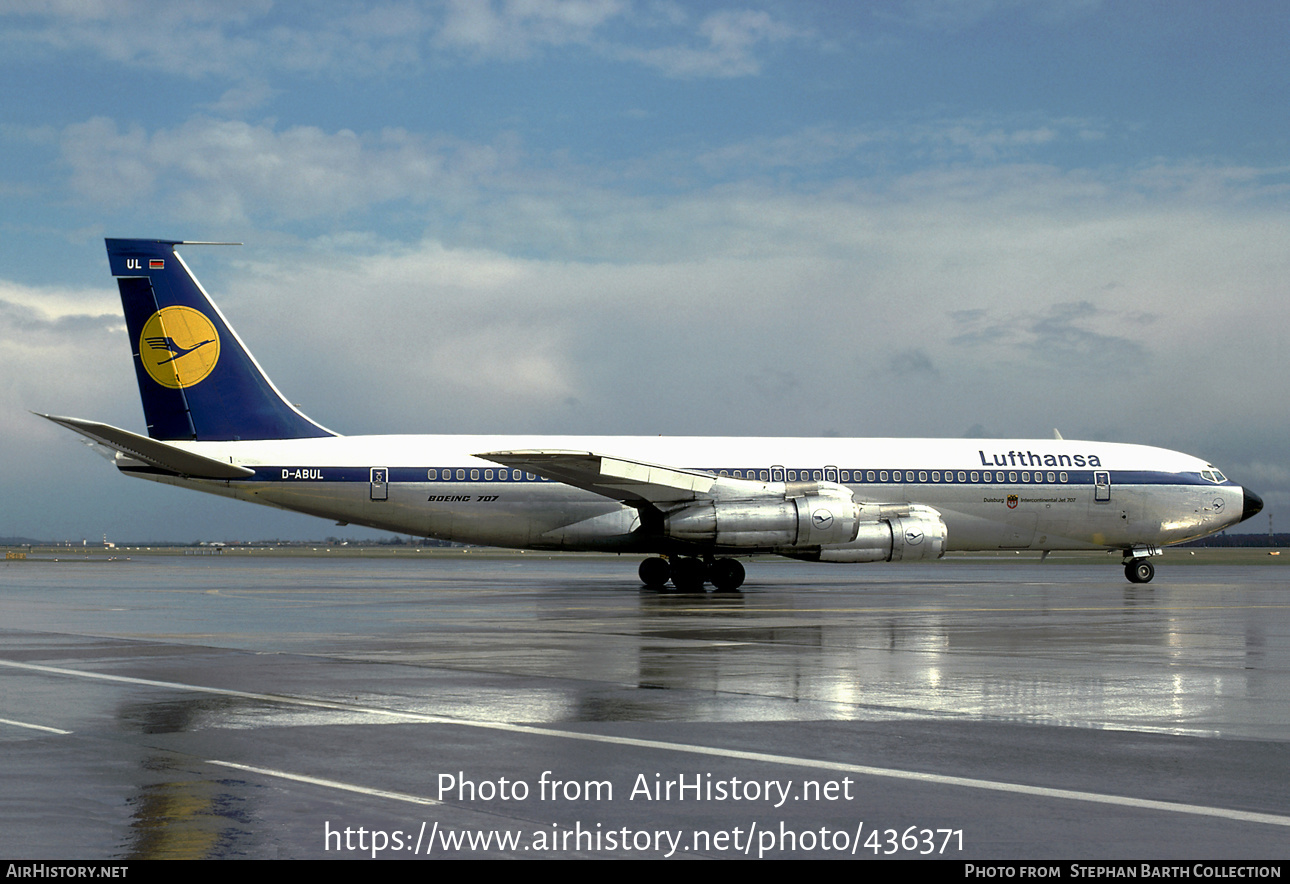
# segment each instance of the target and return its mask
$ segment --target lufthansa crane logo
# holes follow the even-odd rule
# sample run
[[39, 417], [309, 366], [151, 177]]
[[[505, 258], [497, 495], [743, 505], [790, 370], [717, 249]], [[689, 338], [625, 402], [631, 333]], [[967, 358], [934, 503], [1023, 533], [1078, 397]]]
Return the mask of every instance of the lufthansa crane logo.
[[199, 311], [185, 306], [170, 306], [157, 311], [144, 323], [139, 342], [139, 357], [149, 376], [160, 385], [174, 390], [189, 387], [203, 381], [217, 365], [220, 351], [219, 337], [211, 321]]
[[832, 526], [834, 519], [833, 513], [826, 509], [820, 508], [813, 512], [811, 518], [816, 529], [821, 530], [826, 530]]

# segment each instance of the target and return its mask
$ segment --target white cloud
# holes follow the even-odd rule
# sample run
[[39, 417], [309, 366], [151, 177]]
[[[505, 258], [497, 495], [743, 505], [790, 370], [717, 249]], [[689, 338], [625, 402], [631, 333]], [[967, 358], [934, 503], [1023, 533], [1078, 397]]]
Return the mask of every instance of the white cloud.
[[138, 65], [193, 77], [216, 73], [235, 73], [254, 60], [257, 50], [265, 49], [254, 36], [240, 36], [237, 32], [272, 9], [271, 0], [234, 0], [216, 5], [193, 2], [168, 3], [149, 0], [101, 0], [85, 3], [65, 0], [53, 3], [33, 3], [5, 9], [11, 23], [4, 29], [3, 43], [28, 49], [36, 46], [62, 52], [92, 52], [111, 62]]
[[611, 56], [637, 61], [672, 77], [733, 77], [755, 75], [761, 71], [763, 60], [760, 53], [767, 45], [807, 36], [807, 32], [775, 19], [764, 11], [744, 10], [724, 10], [707, 15], [698, 23], [694, 37], [684, 45], [670, 45], [648, 48], [636, 46], [617, 45], [607, 50]]
[[246, 81], [225, 91], [216, 102], [207, 105], [206, 109], [215, 116], [224, 117], [237, 117], [249, 110], [263, 106], [281, 92], [262, 81]]
[[84, 317], [95, 318], [119, 313], [120, 305], [114, 286], [107, 282], [100, 288], [75, 289], [27, 286], [0, 280], [0, 302], [25, 314], [29, 322], [46, 325]]
[[499, 4], [485, 0], [448, 0], [443, 22], [435, 37], [437, 45], [466, 50], [481, 57], [525, 58], [538, 47], [592, 43], [597, 31], [613, 20], [622, 18], [628, 11], [628, 5], [620, 0], [504, 0]]
[[262, 79], [267, 72], [298, 72], [365, 77], [418, 67], [423, 61], [425, 42], [438, 24], [434, 5], [416, 2], [355, 4], [276, 4], [269, 0], [231, 0], [217, 4], [163, 0], [101, 0], [83, 3], [69, 0], [55, 3], [8, 4], [2, 14], [10, 21], [0, 34], [0, 44], [15, 52], [49, 51], [67, 53], [90, 52], [110, 62], [188, 78]]
[[774, 136], [761, 136], [704, 151], [697, 158], [698, 165], [713, 176], [731, 178], [770, 173], [808, 178], [826, 170], [835, 177], [842, 174], [889, 177], [916, 164], [926, 175], [958, 174], [965, 162], [967, 177], [979, 174], [979, 166], [1000, 163], [1016, 164], [1045, 156], [1049, 149], [1086, 141], [1102, 131], [1094, 121], [1074, 118], [1058, 119], [1003, 119], [982, 117], [933, 119], [851, 128], [817, 125]]
[[208, 4], [162, 0], [100, 0], [93, 2], [25, 3], [5, 9], [9, 24], [0, 34], [0, 46], [15, 52], [89, 52], [114, 63], [151, 69], [187, 78], [212, 77], [263, 80], [269, 72], [299, 72], [317, 75], [367, 78], [391, 72], [420, 70], [431, 59], [442, 62], [462, 53], [471, 61], [525, 59], [544, 49], [583, 46], [601, 57], [641, 63], [671, 76], [741, 76], [759, 72], [761, 51], [768, 45], [805, 33], [757, 9], [718, 10], [693, 23], [687, 13], [659, 15], [657, 9], [623, 0], [450, 0], [423, 2], [313, 4], [301, 15], [294, 5], [261, 0]]
[[45, 423], [29, 416], [28, 411], [89, 414], [106, 404], [115, 414], [132, 407], [130, 401], [119, 401], [134, 390], [124, 324], [114, 287], [80, 290], [27, 286], [0, 280], [0, 394], [0, 410], [8, 416], [0, 433], [5, 451], [29, 454], [52, 435]]
[[338, 216], [395, 200], [419, 203], [433, 196], [441, 197], [493, 170], [503, 158], [499, 148], [428, 139], [394, 128], [361, 135], [349, 130], [328, 132], [308, 125], [278, 130], [269, 125], [197, 117], [175, 128], [148, 133], [137, 125], [122, 130], [114, 121], [100, 117], [65, 128], [61, 141], [62, 162], [70, 169], [70, 186], [76, 194], [103, 206], [125, 206], [151, 202], [170, 215], [216, 223], [244, 223], [252, 217], [291, 219]]

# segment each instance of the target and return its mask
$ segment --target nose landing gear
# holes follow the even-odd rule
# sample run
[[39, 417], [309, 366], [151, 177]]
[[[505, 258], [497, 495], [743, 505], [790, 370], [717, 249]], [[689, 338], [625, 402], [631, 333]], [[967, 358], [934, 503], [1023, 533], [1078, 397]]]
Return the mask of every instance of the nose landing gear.
[[1124, 565], [1125, 577], [1132, 583], [1143, 584], [1148, 583], [1153, 579], [1155, 572], [1154, 564], [1144, 558], [1139, 557], [1127, 560]]

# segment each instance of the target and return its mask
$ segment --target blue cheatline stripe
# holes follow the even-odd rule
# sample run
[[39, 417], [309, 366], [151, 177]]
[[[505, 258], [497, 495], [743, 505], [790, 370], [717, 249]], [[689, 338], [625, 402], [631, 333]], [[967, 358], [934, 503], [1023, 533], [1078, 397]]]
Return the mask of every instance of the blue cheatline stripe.
[[[889, 477], [899, 473], [900, 480], [870, 481], [857, 478], [871, 471], [867, 468], [860, 470], [839, 470], [852, 476], [847, 480], [830, 480], [854, 487], [877, 486], [895, 488], [911, 486], [949, 488], [959, 486], [982, 487], [1007, 487], [1040, 490], [1049, 487], [1096, 485], [1095, 473], [1109, 473], [1111, 487], [1153, 485], [1188, 485], [1216, 490], [1237, 488], [1235, 483], [1214, 484], [1196, 474], [1158, 471], [1125, 471], [1105, 470], [1053, 471], [1066, 474], [1066, 480], [1049, 482], [1044, 471], [1000, 470], [885, 470]], [[391, 483], [434, 483], [448, 485], [463, 483], [497, 483], [512, 484], [545, 481], [534, 474], [506, 468], [464, 467], [388, 467], [386, 480]], [[311, 466], [254, 466], [255, 476], [229, 482], [371, 482], [371, 467]], [[721, 468], [703, 470], [715, 474], [725, 472], [730, 479], [735, 469], [742, 471], [744, 480], [767, 481], [759, 478], [754, 480], [750, 474], [760, 474], [763, 468]], [[816, 468], [795, 469], [799, 481], [822, 481], [811, 478]], [[933, 472], [955, 475], [954, 481], [933, 482], [929, 478]], [[1020, 481], [1021, 472], [1028, 472], [1032, 477], [1042, 472], [1045, 481]], [[970, 478], [961, 482], [956, 478], [960, 471]], [[127, 469], [131, 472], [156, 472], [148, 469]], [[918, 482], [919, 473], [928, 475], [928, 480]], [[904, 475], [913, 472], [914, 481], [905, 480]], [[876, 476], [884, 470], [873, 468]], [[970, 476], [975, 472], [978, 478], [974, 481]], [[1014, 473], [1018, 479], [1008, 479]]]

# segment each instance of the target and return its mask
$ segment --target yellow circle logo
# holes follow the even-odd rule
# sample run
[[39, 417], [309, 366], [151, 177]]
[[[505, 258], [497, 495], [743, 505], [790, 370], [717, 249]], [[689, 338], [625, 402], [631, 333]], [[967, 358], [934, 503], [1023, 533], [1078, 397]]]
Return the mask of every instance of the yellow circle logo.
[[211, 321], [197, 310], [182, 306], [170, 306], [155, 312], [144, 324], [139, 340], [139, 356], [146, 371], [156, 382], [168, 388], [179, 389], [197, 384], [208, 376], [218, 361], [220, 349], [219, 337]]

